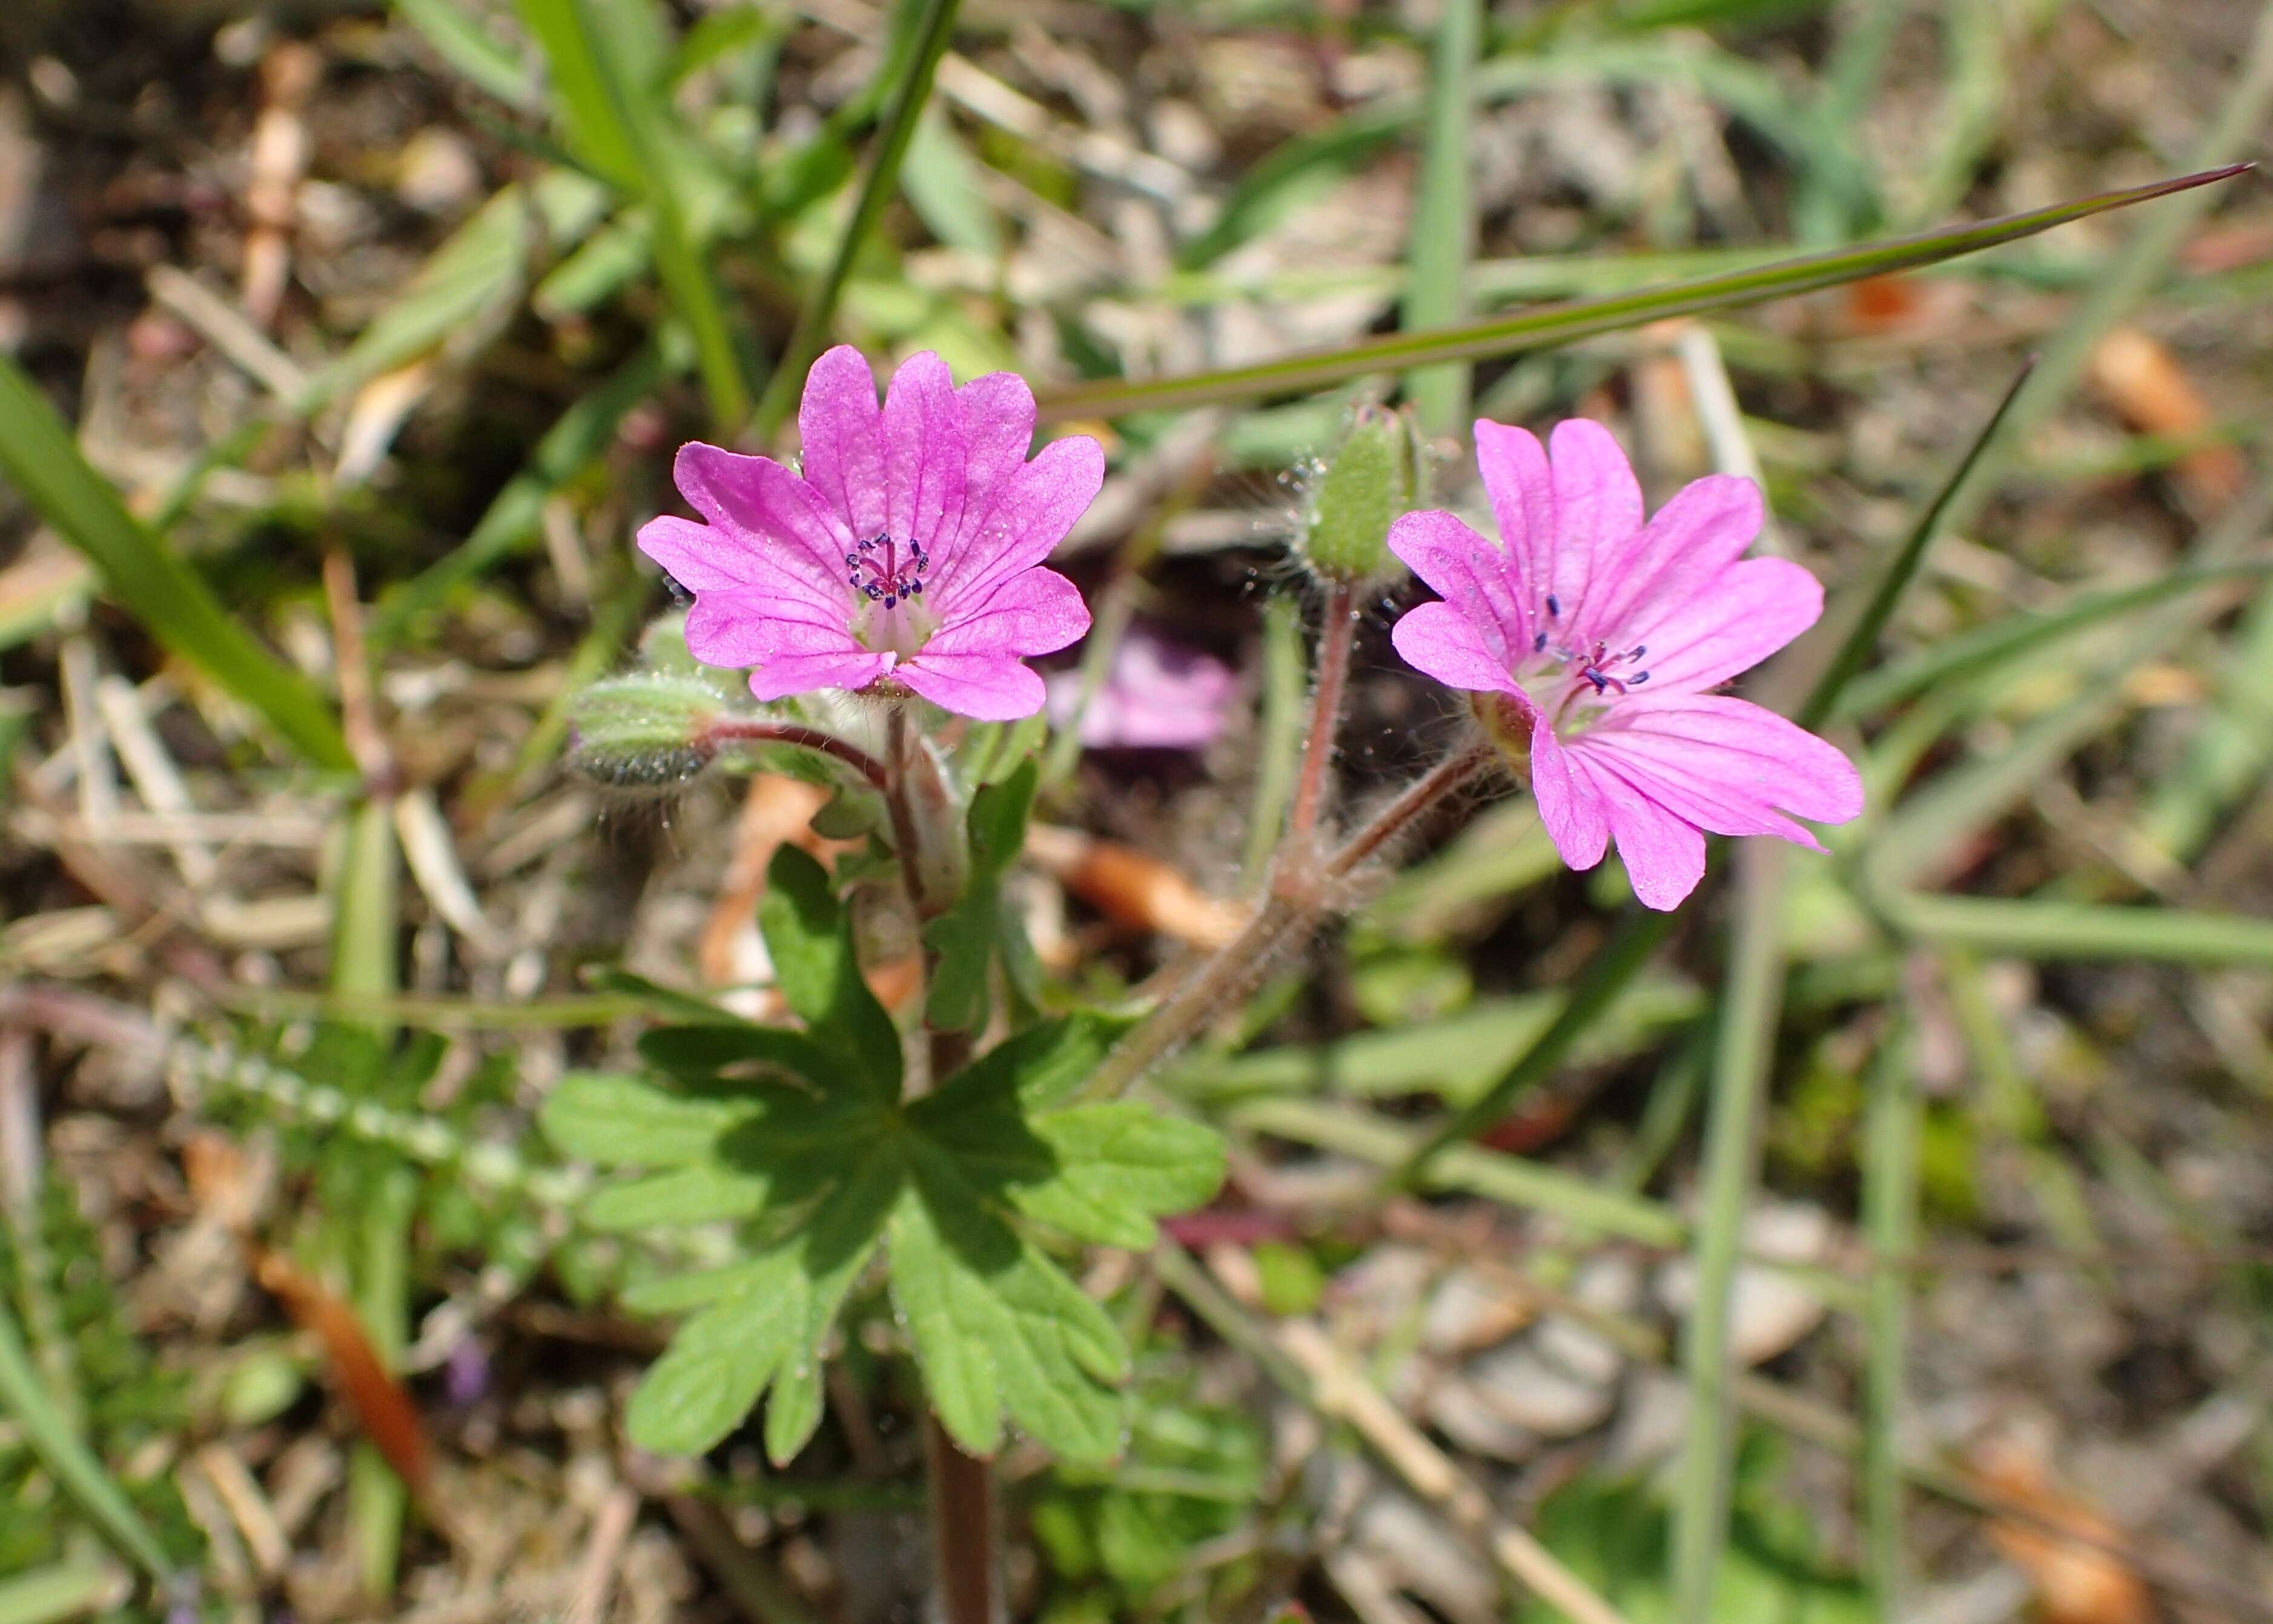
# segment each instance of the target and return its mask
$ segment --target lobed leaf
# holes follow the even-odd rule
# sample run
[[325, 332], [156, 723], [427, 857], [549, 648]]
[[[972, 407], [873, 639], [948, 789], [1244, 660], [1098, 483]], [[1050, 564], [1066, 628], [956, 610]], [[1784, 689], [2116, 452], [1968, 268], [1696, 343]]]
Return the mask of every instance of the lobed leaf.
[[713, 1156], [724, 1132], [749, 1119], [757, 1108], [753, 1103], [692, 1098], [671, 1094], [631, 1077], [617, 1074], [576, 1073], [565, 1076], [539, 1110], [538, 1120], [545, 1134], [564, 1154], [601, 1166], [675, 1167], [701, 1162]]
[[812, 1037], [850, 1063], [851, 1079], [877, 1098], [896, 1098], [902, 1081], [904, 1058], [898, 1031], [860, 975], [848, 916], [838, 902], [828, 874], [816, 859], [795, 847], [784, 846], [769, 865], [767, 889], [759, 905], [759, 923], [784, 998], [811, 1030]]

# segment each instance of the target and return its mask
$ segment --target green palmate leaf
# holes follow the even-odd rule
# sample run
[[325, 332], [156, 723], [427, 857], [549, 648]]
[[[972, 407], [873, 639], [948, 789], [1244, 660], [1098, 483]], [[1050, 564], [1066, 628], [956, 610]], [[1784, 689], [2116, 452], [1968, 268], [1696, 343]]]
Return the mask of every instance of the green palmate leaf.
[[628, 1434], [641, 1448], [664, 1454], [701, 1454], [740, 1425], [782, 1366], [793, 1357], [798, 1337], [807, 1318], [808, 1293], [801, 1263], [793, 1247], [785, 1246], [753, 1261], [737, 1287], [680, 1326], [664, 1355], [648, 1372], [634, 1393], [626, 1418]]
[[[582, 1214], [592, 1227], [621, 1230], [748, 1217], [773, 1241], [755, 1258], [637, 1285], [624, 1301], [642, 1313], [694, 1312], [641, 1388], [630, 1420], [634, 1438], [644, 1447], [679, 1453], [710, 1448], [767, 1393], [767, 1450], [783, 1461], [802, 1446], [820, 1418], [820, 1351], [851, 1285], [889, 1231], [892, 1286], [936, 1409], [969, 1448], [988, 1450], [1000, 1440], [1003, 1415], [1068, 1459], [1096, 1462], [1118, 1452], [1127, 1356], [1111, 1322], [1020, 1226], [1026, 1220], [1099, 1244], [1150, 1246], [1156, 1216], [1206, 1201], [1223, 1178], [1224, 1148], [1212, 1130], [1129, 1103], [1064, 1108], [1061, 1103], [1094, 1068], [1121, 1023], [1085, 1015], [1046, 1022], [1001, 1045], [911, 1105], [857, 1088], [821, 1093], [734, 1076], [741, 1066], [844, 1068], [842, 1054], [801, 1035], [714, 1024], [653, 1033], [641, 1048], [699, 1094], [678, 1094], [631, 1079], [587, 1074], [566, 1081], [547, 1105], [544, 1126], [565, 1148], [594, 1161], [663, 1168], [595, 1194]], [[797, 918], [769, 934], [795, 950], [779, 958], [799, 1007], [827, 1020], [841, 995], [842, 925], [815, 866], [779, 890]]]
[[1012, 1184], [1009, 1197], [1023, 1213], [1083, 1239], [1131, 1249], [1148, 1249], [1159, 1239], [1153, 1215], [1182, 1212], [1207, 1202], [1220, 1186], [1227, 1164], [1223, 1141], [1213, 1130], [1197, 1122], [1172, 1118], [1141, 1104], [1118, 1102], [1053, 1111], [1035, 1119], [1034, 1132], [1055, 1164], [1054, 1172], [1039, 1181]]
[[842, 1074], [843, 1065], [828, 1048], [806, 1035], [780, 1028], [718, 1023], [665, 1027], [644, 1034], [637, 1045], [643, 1060], [688, 1085], [713, 1087], [757, 1077], [775, 1076], [807, 1082], [825, 1091], [831, 1079]]
[[737, 1169], [715, 1163], [701, 1163], [611, 1186], [594, 1194], [581, 1209], [584, 1222], [596, 1230], [619, 1231], [693, 1225], [754, 1216], [766, 1208], [775, 1194], [775, 1181], [764, 1173]]
[[759, 923], [782, 992], [792, 1011], [806, 1022], [814, 1039], [836, 1052], [849, 1066], [849, 1079], [880, 1098], [896, 1098], [903, 1074], [903, 1053], [898, 1030], [860, 976], [849, 917], [837, 900], [826, 871], [808, 853], [785, 845], [769, 864], [767, 891], [759, 906]]
[[2227, 178], [2249, 166], [2240, 164], [1979, 222], [1752, 267], [1666, 287], [1561, 303], [1444, 329], [1402, 333], [1337, 349], [1187, 376], [1141, 381], [1106, 380], [1050, 393], [1039, 404], [1044, 423], [1179, 408], [1324, 387], [1347, 378], [1443, 362], [1506, 355], [1647, 324], [1666, 317], [1749, 304], [1935, 263], [2007, 243], [2087, 216]]
[[1046, 1110], [1069, 1100], [1097, 1067], [1112, 1044], [1132, 1024], [1123, 1018], [1089, 1014], [1041, 1022], [997, 1045], [944, 1084], [924, 1108], [935, 1114], [987, 1108], [995, 1101], [1013, 1099], [1026, 1111]]
[[670, 1169], [711, 1159], [724, 1133], [754, 1117], [761, 1107], [754, 1101], [685, 1097], [619, 1074], [577, 1073], [565, 1076], [544, 1103], [538, 1118], [544, 1133], [564, 1154], [603, 1166], [634, 1165]]
[[1023, 847], [1026, 826], [1039, 775], [1039, 760], [1030, 754], [1007, 778], [983, 785], [973, 796], [968, 816], [970, 872], [964, 893], [953, 908], [927, 924], [924, 938], [937, 957], [926, 1004], [926, 1018], [934, 1027], [946, 1030], [970, 1030], [984, 1025], [989, 1009], [988, 978], [1001, 932], [1001, 877]]
[[32, 507], [101, 572], [105, 589], [173, 654], [195, 666], [266, 720], [312, 764], [344, 772], [354, 765], [331, 708], [308, 680], [266, 653], [223, 608], [202, 577], [131, 515], [111, 486], [82, 456], [68, 427], [32, 379], [11, 360], [0, 355], [0, 466]]
[[905, 1321], [935, 1411], [960, 1444], [975, 1454], [990, 1454], [1000, 1445], [1003, 1414], [1064, 1458], [1079, 1463], [1110, 1460], [1121, 1446], [1121, 1403], [1113, 1386], [1127, 1375], [1127, 1352], [1108, 1316], [1031, 1244], [988, 1209], [965, 1168], [951, 1154], [926, 1146], [911, 1158], [913, 1179], [891, 1218], [890, 1273], [893, 1298]]
[[1149, 1247], [1156, 1238], [1154, 1216], [1185, 1210], [1207, 1201], [1220, 1185], [1225, 1165], [1222, 1142], [1211, 1128], [1132, 1103], [1050, 1109], [1090, 1074], [1109, 1043], [1107, 1023], [1084, 1018], [1045, 1023], [999, 1047], [909, 1111], [909, 1124], [953, 1156], [976, 1186], [1024, 1215], [1079, 1239], [1127, 1247]]

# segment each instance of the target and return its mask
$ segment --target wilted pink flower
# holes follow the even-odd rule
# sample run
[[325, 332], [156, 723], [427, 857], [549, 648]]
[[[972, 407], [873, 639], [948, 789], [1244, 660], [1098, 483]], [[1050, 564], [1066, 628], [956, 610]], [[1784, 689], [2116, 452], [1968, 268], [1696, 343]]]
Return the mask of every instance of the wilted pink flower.
[[1140, 628], [1130, 628], [1115, 649], [1104, 681], [1084, 710], [1080, 706], [1082, 675], [1077, 670], [1052, 672], [1047, 677], [1048, 709], [1054, 726], [1070, 726], [1079, 712], [1079, 740], [1090, 748], [1199, 750], [1212, 743], [1223, 731], [1225, 709], [1237, 685], [1232, 669], [1209, 655], [1167, 642]]
[[685, 623], [688, 649], [705, 664], [752, 670], [751, 690], [764, 701], [823, 688], [862, 689], [888, 677], [947, 709], [985, 721], [1021, 718], [1042, 707], [1044, 684], [1021, 660], [1068, 647], [1086, 632], [1091, 617], [1072, 582], [1040, 565], [1098, 493], [1104, 472], [1102, 448], [1087, 437], [1059, 438], [1027, 461], [1037, 412], [1027, 384], [1010, 372], [986, 375], [957, 389], [937, 355], [918, 354], [897, 369], [881, 409], [871, 369], [854, 348], [838, 346], [814, 363], [800, 407], [801, 475], [764, 457], [739, 456], [699, 442], [681, 448], [674, 471], [679, 490], [709, 522], [658, 517], [639, 531], [638, 545], [697, 598]]
[[1393, 627], [1393, 644], [1409, 663], [1455, 688], [1504, 696], [1512, 705], [1478, 707], [1489, 720], [1527, 729], [1532, 790], [1556, 849], [1574, 869], [1594, 866], [1614, 838], [1639, 900], [1654, 909], [1671, 909], [1691, 893], [1704, 872], [1704, 834], [1772, 834], [1820, 850], [1814, 836], [1784, 813], [1826, 822], [1847, 821], [1862, 810], [1860, 775], [1838, 750], [1761, 707], [1713, 691], [1791, 641], [1819, 616], [1822, 591], [1810, 573], [1787, 559], [1743, 557], [1763, 522], [1759, 492], [1748, 479], [1718, 475], [1690, 483], [1646, 524], [1640, 490], [1618, 445], [1599, 423], [1572, 419], [1553, 430], [1550, 455], [1529, 432], [1483, 421], [1475, 424], [1479, 466], [1506, 550], [1442, 511], [1409, 513], [1393, 526], [1388, 545], [1444, 600], [1414, 609]]

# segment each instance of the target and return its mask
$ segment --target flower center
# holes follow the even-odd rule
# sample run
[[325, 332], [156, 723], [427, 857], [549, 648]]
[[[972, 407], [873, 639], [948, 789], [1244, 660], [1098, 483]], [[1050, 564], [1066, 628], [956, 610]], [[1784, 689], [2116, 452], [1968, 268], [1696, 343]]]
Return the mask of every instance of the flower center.
[[849, 583], [864, 596], [889, 611], [903, 601], [919, 598], [924, 591], [923, 575], [932, 562], [919, 543], [911, 542], [903, 558], [897, 542], [887, 533], [881, 532], [859, 543], [857, 550], [845, 553]]
[[[1537, 706], [1554, 720], [1558, 734], [1582, 725], [1615, 697], [1621, 698], [1650, 680], [1648, 669], [1636, 669], [1649, 650], [1639, 643], [1628, 649], [1613, 649], [1606, 640], [1595, 639], [1590, 646], [1572, 646], [1561, 640], [1552, 629], [1535, 632], [1529, 660], [1514, 674]], [[1544, 599], [1545, 619], [1550, 627], [1561, 618], [1561, 604], [1551, 593]]]
[[919, 607], [933, 560], [919, 543], [900, 543], [887, 532], [879, 532], [844, 554], [849, 584], [861, 602], [854, 618], [854, 634], [870, 649], [892, 651], [904, 659], [920, 651], [934, 627], [934, 617]]

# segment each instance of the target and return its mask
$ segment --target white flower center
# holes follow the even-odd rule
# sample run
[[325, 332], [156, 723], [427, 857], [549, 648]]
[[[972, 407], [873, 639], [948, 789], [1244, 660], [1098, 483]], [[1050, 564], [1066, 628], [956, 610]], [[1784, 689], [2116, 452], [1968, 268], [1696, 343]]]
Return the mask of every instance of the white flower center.
[[919, 651], [936, 625], [936, 618], [923, 608], [921, 601], [932, 560], [918, 542], [901, 543], [885, 531], [877, 533], [844, 555], [848, 583], [856, 597], [852, 632], [865, 647], [879, 652], [890, 651], [904, 658]]

